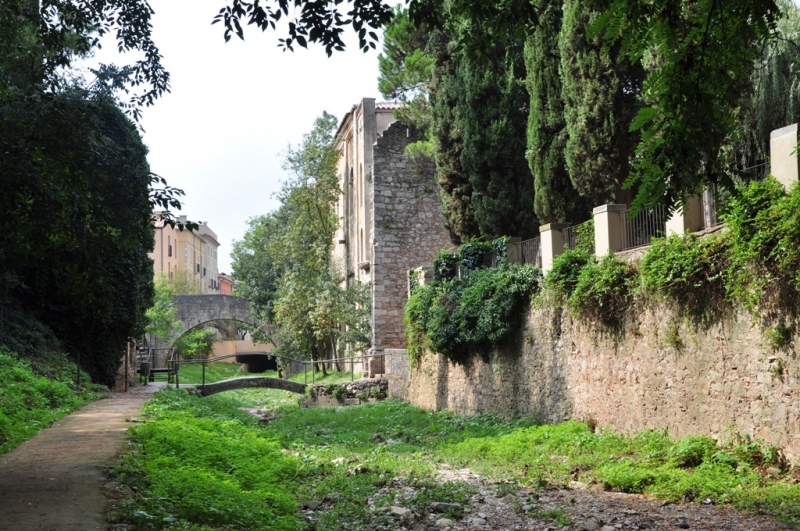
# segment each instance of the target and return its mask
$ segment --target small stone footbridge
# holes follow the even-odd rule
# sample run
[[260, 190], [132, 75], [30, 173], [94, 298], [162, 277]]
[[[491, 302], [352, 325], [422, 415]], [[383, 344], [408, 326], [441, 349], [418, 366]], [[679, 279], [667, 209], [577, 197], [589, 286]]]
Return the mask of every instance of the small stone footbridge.
[[201, 396], [207, 396], [218, 393], [237, 389], [260, 388], [270, 388], [288, 391], [300, 394], [305, 394], [308, 385], [301, 383], [279, 378], [254, 376], [256, 377], [248, 377], [234, 378], [212, 383], [207, 383], [198, 387]]

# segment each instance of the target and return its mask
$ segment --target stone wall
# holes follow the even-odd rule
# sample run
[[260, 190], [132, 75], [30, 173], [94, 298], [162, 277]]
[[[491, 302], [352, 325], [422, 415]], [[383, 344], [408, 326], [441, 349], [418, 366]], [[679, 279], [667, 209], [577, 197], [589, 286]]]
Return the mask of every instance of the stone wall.
[[407, 270], [422, 265], [431, 264], [438, 250], [451, 245], [437, 190], [433, 161], [411, 161], [405, 155], [405, 147], [420, 137], [399, 122], [395, 122], [378, 139], [373, 148], [374, 174], [373, 224], [375, 237], [372, 267], [373, 349], [378, 352], [388, 349], [405, 348], [405, 334], [402, 320], [407, 294]]
[[695, 329], [665, 308], [637, 312], [635, 318], [617, 338], [605, 337], [584, 322], [552, 309], [533, 309], [515, 347], [494, 355], [489, 364], [475, 357], [469, 365], [457, 365], [436, 354], [428, 353], [417, 367], [409, 367], [407, 356], [388, 356], [390, 393], [429, 409], [451, 409], [461, 413], [495, 413], [504, 416], [535, 416], [548, 423], [567, 419], [594, 420], [600, 427], [630, 433], [645, 429], [666, 429], [674, 437], [698, 434], [725, 437], [730, 429], [783, 448], [788, 457], [798, 463], [800, 456], [800, 363], [795, 354], [800, 348], [797, 339], [788, 351], [773, 352], [748, 314], [738, 314], [706, 329]]

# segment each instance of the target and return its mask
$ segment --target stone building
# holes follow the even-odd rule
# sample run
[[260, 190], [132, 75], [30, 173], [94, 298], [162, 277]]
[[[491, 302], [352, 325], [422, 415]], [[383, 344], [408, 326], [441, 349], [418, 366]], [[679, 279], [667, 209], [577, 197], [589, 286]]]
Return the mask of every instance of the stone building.
[[[179, 277], [198, 286], [201, 293], [208, 294], [219, 293], [218, 271], [217, 260], [219, 243], [215, 232], [210, 228], [206, 222], [198, 222], [199, 228], [195, 231], [179, 230], [165, 223], [160, 218], [155, 221], [155, 246], [149, 256], [154, 262], [154, 273], [157, 277], [162, 275], [172, 280]], [[182, 223], [187, 223], [186, 216], [181, 216], [176, 220]]]
[[385, 350], [405, 348], [405, 333], [402, 320], [407, 296], [407, 270], [431, 263], [439, 249], [451, 245], [437, 190], [433, 161], [411, 160], [405, 155], [405, 146], [419, 138], [413, 130], [395, 120], [393, 112], [401, 104], [376, 102], [366, 97], [345, 115], [340, 124], [336, 136], [341, 153], [338, 170], [340, 188], [342, 192], [337, 208], [340, 224], [334, 238], [335, 259], [341, 268], [345, 285], [354, 282], [370, 282], [372, 297], [372, 354], [378, 356], [367, 372], [371, 374], [383, 372], [381, 355]]

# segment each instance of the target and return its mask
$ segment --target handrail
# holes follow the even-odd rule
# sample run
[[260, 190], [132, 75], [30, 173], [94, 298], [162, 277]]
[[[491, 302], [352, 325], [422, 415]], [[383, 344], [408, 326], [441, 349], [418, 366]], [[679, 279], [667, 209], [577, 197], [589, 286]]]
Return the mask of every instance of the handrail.
[[[296, 363], [303, 364], [304, 366], [317, 363], [342, 363], [351, 362], [351, 378], [354, 378], [353, 374], [354, 364], [355, 360], [363, 360], [380, 356], [386, 356], [386, 353], [367, 355], [353, 356], [320, 360], [301, 360], [281, 355], [266, 352], [262, 354]], [[230, 354], [228, 355], [223, 355], [212, 358], [201, 359], [183, 360], [175, 359], [173, 362], [177, 368], [175, 372], [176, 376], [176, 387], [179, 387], [179, 366], [182, 364], [194, 364], [198, 363], [202, 364], [202, 385], [205, 386], [205, 370], [206, 364], [236, 357], [243, 354]], [[307, 376], [308, 369], [304, 369], [305, 379], [305, 384], [308, 385]], [[315, 372], [312, 370], [312, 386], [315, 382]]]

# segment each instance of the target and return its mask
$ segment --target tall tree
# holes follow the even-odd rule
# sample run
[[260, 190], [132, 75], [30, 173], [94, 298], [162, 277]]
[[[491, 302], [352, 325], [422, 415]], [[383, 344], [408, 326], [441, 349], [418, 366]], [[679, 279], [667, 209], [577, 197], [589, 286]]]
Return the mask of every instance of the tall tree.
[[357, 349], [366, 346], [371, 338], [369, 332], [369, 292], [365, 286], [353, 285], [343, 288], [335, 272], [332, 252], [333, 238], [337, 223], [335, 208], [340, 193], [336, 171], [339, 155], [333, 136], [337, 123], [335, 116], [325, 113], [315, 123], [311, 132], [305, 135], [300, 145], [286, 150], [284, 167], [291, 175], [278, 195], [281, 205], [277, 211], [252, 220], [244, 240], [234, 243], [234, 275], [241, 284], [237, 291], [249, 299], [261, 318], [279, 327], [270, 337], [277, 346], [277, 351], [295, 357], [299, 356], [314, 360], [336, 356], [342, 352], [346, 344]]
[[458, 68], [459, 63], [457, 45], [442, 31], [436, 31], [431, 37], [431, 49], [436, 61], [432, 79], [430, 95], [432, 108], [432, 134], [435, 140], [435, 156], [437, 171], [437, 178], [444, 214], [453, 243], [459, 243], [479, 234], [479, 231], [472, 202], [473, 188], [468, 176], [461, 166], [461, 155], [463, 147], [463, 118], [461, 114]]
[[446, 32], [436, 32], [431, 41], [431, 51], [435, 58], [434, 78], [431, 87], [438, 179], [445, 214], [455, 241], [465, 241], [473, 237], [492, 238], [503, 235], [528, 237], [538, 233], [538, 220], [533, 212], [533, 179], [524, 157], [524, 132], [527, 119], [529, 98], [524, 83], [523, 46], [519, 43], [499, 43], [489, 48], [478, 58], [469, 55], [459, 47], [460, 33], [473, 33], [481, 27], [454, 14]]
[[800, 10], [792, 1], [784, 0], [778, 3], [783, 13], [776, 23], [776, 39], [762, 46], [751, 77], [753, 89], [740, 104], [738, 119], [740, 126], [730, 138], [730, 150], [726, 154], [725, 164], [741, 169], [749, 167], [769, 159], [770, 153], [769, 139], [771, 131], [800, 121]]
[[566, 0], [563, 5], [563, 21], [559, 37], [560, 68], [566, 137], [564, 154], [571, 181], [576, 191], [593, 205], [615, 202], [630, 171], [630, 157], [639, 137], [630, 131], [630, 125], [639, 107], [639, 100], [644, 70], [640, 62], [633, 64], [619, 53], [620, 45], [606, 47], [598, 35], [590, 35], [592, 26], [600, 15], [586, 0]]
[[589, 217], [590, 202], [580, 197], [569, 177], [564, 153], [567, 141], [567, 133], [562, 96], [562, 84], [560, 75], [559, 34], [562, 23], [562, 3], [557, 0], [544, 0], [540, 5], [539, 24], [525, 43], [525, 62], [527, 70], [527, 86], [530, 97], [530, 109], [527, 134], [527, 159], [534, 178], [535, 188], [534, 206], [536, 214], [543, 223], [562, 222], [579, 222]]

